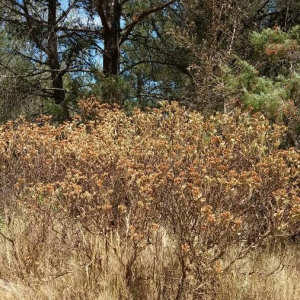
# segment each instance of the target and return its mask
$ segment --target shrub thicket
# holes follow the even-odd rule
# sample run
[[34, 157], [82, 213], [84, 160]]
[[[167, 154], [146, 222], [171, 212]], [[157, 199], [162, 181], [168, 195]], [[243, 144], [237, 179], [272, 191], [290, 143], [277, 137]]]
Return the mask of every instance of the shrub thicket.
[[[29, 123], [22, 119], [2, 125], [0, 129], [0, 163], [1, 189], [3, 206], [16, 205], [19, 211], [25, 211], [29, 217], [25, 236], [31, 236], [31, 244], [21, 251], [27, 259], [20, 259], [24, 280], [34, 274], [38, 277], [46, 276], [37, 263], [45, 251], [45, 245], [57, 253], [49, 256], [51, 272], [57, 273], [62, 261], [61, 253], [76, 253], [85, 242], [81, 239], [84, 232], [102, 239], [105, 243], [106, 250], [117, 258], [129, 292], [136, 299], [150, 295], [158, 299], [197, 299], [204, 294], [213, 293], [221, 276], [227, 272], [236, 261], [252, 249], [272, 237], [287, 236], [298, 232], [300, 215], [299, 178], [300, 171], [299, 154], [295, 149], [283, 150], [278, 149], [286, 128], [276, 125], [271, 125], [262, 114], [239, 113], [231, 115], [218, 114], [206, 120], [197, 112], [187, 112], [175, 103], [145, 112], [135, 110], [130, 117], [117, 108], [99, 104], [95, 99], [80, 102], [84, 116], [54, 127], [48, 117], [41, 117], [38, 124]], [[105, 258], [93, 248], [85, 252], [86, 268], [91, 272], [103, 272]], [[169, 240], [169, 253], [172, 262], [160, 259], [166, 235]], [[149, 268], [142, 270], [139, 266], [146, 252], [154, 257]], [[91, 289], [104, 289], [94, 276], [95, 283], [88, 282]], [[50, 232], [57, 234], [55, 239], [46, 238]], [[151, 286], [155, 292], [150, 293]]]

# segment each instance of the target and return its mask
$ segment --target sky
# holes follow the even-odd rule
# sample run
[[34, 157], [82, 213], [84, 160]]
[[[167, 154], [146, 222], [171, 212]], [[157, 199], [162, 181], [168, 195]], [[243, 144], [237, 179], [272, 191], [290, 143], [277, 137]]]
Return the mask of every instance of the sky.
[[[84, 11], [81, 10], [77, 13], [80, 15], [80, 19], [83, 24], [86, 23], [87, 23], [88, 19], [86, 13], [85, 15]], [[61, 6], [62, 4], [62, 9], [66, 10], [68, 7], [69, 6], [69, 2], [71, 3], [75, 0], [60, 0]], [[101, 22], [99, 17], [97, 16], [95, 16], [94, 21], [95, 25], [101, 25]]]

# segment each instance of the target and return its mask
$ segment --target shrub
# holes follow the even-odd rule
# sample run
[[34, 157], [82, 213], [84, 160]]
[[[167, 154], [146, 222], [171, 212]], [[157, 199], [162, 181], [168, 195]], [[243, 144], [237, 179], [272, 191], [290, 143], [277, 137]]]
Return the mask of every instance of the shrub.
[[[172, 265], [164, 265], [162, 278], [157, 280], [155, 268], [147, 278], [148, 282], [158, 282], [163, 288], [162, 297], [172, 299], [187, 299], [187, 294], [195, 300], [205, 293], [214, 293], [221, 275], [227, 272], [235, 261], [271, 237], [292, 235], [299, 231], [300, 209], [299, 186], [299, 153], [294, 149], [278, 150], [285, 128], [277, 125], [271, 125], [262, 114], [237, 113], [232, 115], [218, 114], [206, 120], [197, 112], [187, 112], [174, 103], [170, 105], [162, 104], [162, 108], [142, 112], [136, 109], [130, 117], [116, 107], [100, 104], [94, 99], [81, 102], [83, 115], [56, 127], [51, 124], [48, 117], [41, 117], [38, 124], [27, 123], [23, 118], [0, 127], [0, 160], [2, 185], [16, 196], [18, 207], [30, 213], [39, 224], [53, 224], [58, 222], [62, 228], [74, 228], [80, 224], [85, 232], [101, 236], [123, 266], [127, 285], [133, 294], [138, 287], [138, 274], [142, 274], [137, 263], [147, 251], [154, 251], [162, 242], [161, 233], [165, 232], [171, 240], [173, 259]], [[233, 248], [237, 250], [230, 261], [223, 259], [227, 252]], [[100, 261], [94, 260], [91, 264], [98, 265]], [[118, 247], [114, 244], [113, 240], [118, 240]], [[94, 117], [89, 121], [91, 112]]]

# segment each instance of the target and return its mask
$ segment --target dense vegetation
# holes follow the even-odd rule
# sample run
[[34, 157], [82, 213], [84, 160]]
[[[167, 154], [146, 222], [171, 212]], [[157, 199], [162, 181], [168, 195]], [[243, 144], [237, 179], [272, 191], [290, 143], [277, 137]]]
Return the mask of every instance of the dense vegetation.
[[[84, 118], [75, 117], [73, 121], [59, 126], [50, 125], [47, 117], [40, 119], [40, 125], [29, 123], [22, 119], [1, 126], [1, 171], [2, 193], [7, 195], [6, 201], [11, 202], [13, 197], [17, 206], [28, 219], [23, 232], [31, 242], [16, 253], [14, 259], [19, 260], [19, 270], [26, 281], [28, 275], [47, 277], [61, 272], [62, 265], [69, 264], [65, 250], [85, 255], [77, 259], [85, 261], [86, 268], [97, 274], [104, 268], [109, 268], [100, 252], [83, 252], [82, 237], [90, 234], [104, 243], [107, 260], [116, 259], [121, 265], [119, 276], [123, 276], [127, 288], [140, 300], [150, 293], [152, 298], [169, 299], [199, 298], [202, 294], [213, 295], [218, 285], [219, 275], [229, 271], [236, 261], [271, 237], [286, 237], [298, 232], [300, 212], [299, 186], [300, 178], [299, 152], [293, 149], [279, 150], [280, 140], [285, 128], [270, 124], [262, 114], [237, 113], [231, 116], [219, 114], [206, 120], [197, 112], [187, 112], [174, 103], [161, 109], [153, 109], [146, 112], [135, 110], [130, 117], [117, 108], [101, 105], [95, 99], [81, 103]], [[151, 272], [141, 269], [140, 261], [146, 253], [151, 253]], [[55, 253], [46, 269], [43, 254], [50, 251]], [[96, 295], [101, 289], [97, 284], [97, 276], [93, 274], [94, 284], [90, 287]], [[161, 261], [161, 251], [168, 251], [172, 261]], [[125, 298], [124, 290], [113, 297]], [[166, 238], [171, 240], [168, 245], [164, 245]], [[163, 290], [155, 289], [158, 284]], [[87, 120], [92, 113], [92, 120]]]
[[298, 1], [260, 0], [235, 2], [231, 0], [210, 1], [186, 0], [181, 1], [81, 0], [64, 1], [50, 0], [0, 0], [1, 43], [0, 56], [1, 87], [0, 92], [0, 299], [288, 299], [298, 299], [300, 292], [297, 282], [299, 274], [300, 198], [300, 92], [300, 13]]

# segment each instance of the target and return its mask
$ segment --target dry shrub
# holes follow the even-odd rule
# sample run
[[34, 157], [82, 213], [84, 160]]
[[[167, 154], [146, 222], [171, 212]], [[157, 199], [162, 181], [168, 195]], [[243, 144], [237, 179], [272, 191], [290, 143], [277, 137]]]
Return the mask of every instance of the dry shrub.
[[[175, 103], [145, 112], [136, 110], [130, 117], [117, 108], [99, 104], [94, 98], [81, 103], [83, 118], [75, 117], [73, 121], [57, 126], [52, 126], [48, 117], [41, 117], [38, 124], [27, 123], [24, 119], [7, 123], [0, 128], [0, 158], [2, 189], [3, 195], [14, 195], [16, 207], [25, 221], [22, 231], [10, 242], [14, 256], [16, 276], [27, 283], [34, 281], [40, 286], [42, 278], [55, 278], [75, 272], [82, 275], [74, 285], [83, 289], [69, 289], [70, 299], [81, 299], [88, 291], [90, 299], [101, 299], [94, 296], [109, 291], [108, 299], [209, 299], [217, 293], [222, 276], [229, 272], [236, 261], [246, 256], [249, 251], [275, 236], [287, 236], [298, 233], [300, 212], [299, 183], [299, 153], [294, 149], [280, 151], [279, 147], [285, 128], [271, 124], [260, 114], [238, 113], [233, 115], [219, 114], [206, 120], [198, 112], [187, 112]], [[21, 251], [16, 240], [27, 241]], [[3, 206], [13, 206], [3, 198]], [[69, 299], [61, 294], [59, 299]]]

